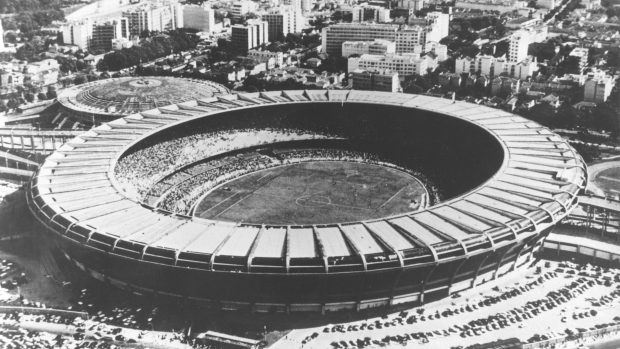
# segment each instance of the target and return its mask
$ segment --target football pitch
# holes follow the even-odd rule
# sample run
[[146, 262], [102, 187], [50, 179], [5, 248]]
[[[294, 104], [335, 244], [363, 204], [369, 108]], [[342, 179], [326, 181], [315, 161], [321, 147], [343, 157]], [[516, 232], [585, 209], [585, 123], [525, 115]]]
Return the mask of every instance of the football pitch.
[[612, 196], [616, 196], [620, 194], [620, 167], [614, 167], [602, 171], [597, 174], [594, 180], [597, 186], [602, 189], [607, 193]]
[[428, 200], [426, 189], [419, 180], [407, 173], [387, 167], [362, 163], [339, 161], [315, 161], [283, 166], [252, 173], [223, 184], [210, 192], [200, 201], [193, 215], [203, 218], [247, 223], [281, 225], [342, 223], [382, 217], [415, 210], [421, 208]]

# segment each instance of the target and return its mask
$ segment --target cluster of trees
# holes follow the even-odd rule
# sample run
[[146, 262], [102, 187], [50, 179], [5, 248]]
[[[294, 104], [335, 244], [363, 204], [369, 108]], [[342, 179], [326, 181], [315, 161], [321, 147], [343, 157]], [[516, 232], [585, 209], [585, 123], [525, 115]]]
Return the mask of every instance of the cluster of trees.
[[566, 103], [561, 106], [556, 110], [546, 103], [540, 103], [529, 109], [521, 112], [521, 115], [536, 122], [551, 128], [574, 129], [586, 129], [590, 130], [603, 131], [609, 134], [611, 140], [617, 140], [620, 133], [620, 102], [615, 102], [610, 99], [615, 96], [610, 96], [609, 102], [600, 104], [596, 107], [592, 109], [583, 111], [573, 108], [570, 104]]
[[243, 85], [240, 89], [241, 90], [249, 92], [270, 91], [281, 90], [289, 90], [312, 89], [321, 89], [313, 86], [307, 86], [302, 83], [290, 78], [284, 81], [267, 81], [262, 78], [262, 73], [257, 76], [250, 76], [244, 80]]
[[61, 2], [60, 0], [4, 0], [0, 2], [0, 13], [18, 13], [27, 12], [39, 10], [46, 10], [50, 8], [60, 8]]
[[5, 14], [10, 14], [15, 13], [15, 16], [3, 19], [3, 26], [5, 30], [14, 30], [19, 29], [24, 33], [34, 32], [39, 31], [41, 27], [50, 25], [54, 20], [64, 20], [64, 13], [61, 8], [61, 4], [59, 0], [4, 0], [0, 2], [0, 13]]
[[36, 35], [26, 42], [16, 50], [15, 58], [21, 60], [25, 60], [30, 62], [40, 60], [40, 54], [48, 50], [49, 45], [55, 41], [50, 38], [46, 38]]
[[277, 41], [273, 41], [268, 45], [262, 48], [275, 52], [286, 52], [292, 49], [306, 47], [315, 47], [320, 44], [321, 38], [319, 34], [288, 33], [285, 38], [278, 38]]
[[140, 46], [135, 46], [106, 54], [102, 60], [98, 64], [97, 69], [104, 71], [108, 70], [115, 71], [134, 66], [165, 56], [169, 54], [195, 48], [199, 40], [197, 36], [181, 30], [174, 30], [165, 35], [158, 35], [141, 41]]
[[19, 86], [10, 94], [3, 96], [4, 100], [0, 101], [0, 112], [5, 112], [10, 110], [14, 110], [23, 104], [35, 102], [35, 100], [41, 101], [56, 98], [57, 95], [55, 89], [48, 88], [46, 93], [45, 88], [44, 88], [30, 84], [26, 84], [22, 86]]
[[580, 0], [569, 0], [569, 1], [564, 9], [559, 12], [557, 12], [559, 8], [557, 7], [554, 8], [549, 11], [543, 18], [544, 22], [545, 21], [555, 16], [555, 20], [558, 21], [564, 19], [568, 15], [574, 11], [580, 4]]

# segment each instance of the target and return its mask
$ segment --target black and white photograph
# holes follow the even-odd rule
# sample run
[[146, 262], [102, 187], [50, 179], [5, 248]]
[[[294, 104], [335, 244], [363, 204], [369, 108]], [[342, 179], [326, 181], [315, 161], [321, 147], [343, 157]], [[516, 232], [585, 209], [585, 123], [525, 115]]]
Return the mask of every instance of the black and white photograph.
[[620, 349], [620, 0], [0, 0], [0, 349], [352, 349], [395, 348], [446, 349]]

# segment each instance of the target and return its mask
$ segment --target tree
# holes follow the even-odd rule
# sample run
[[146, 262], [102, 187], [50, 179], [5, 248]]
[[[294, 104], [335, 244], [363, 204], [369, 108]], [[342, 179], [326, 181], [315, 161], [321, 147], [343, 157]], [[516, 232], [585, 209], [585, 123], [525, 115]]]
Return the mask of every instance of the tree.
[[86, 82], [87, 82], [87, 78], [83, 75], [77, 75], [74, 79], [74, 84], [77, 85], [82, 84]]
[[19, 103], [17, 99], [13, 98], [11, 98], [7, 103], [7, 107], [10, 109], [17, 109], [15, 108], [19, 107]]
[[553, 108], [549, 104], [545, 103], [541, 103], [534, 106], [527, 111], [524, 116], [527, 118], [546, 126], [551, 127], [553, 124], [555, 116], [555, 112]]

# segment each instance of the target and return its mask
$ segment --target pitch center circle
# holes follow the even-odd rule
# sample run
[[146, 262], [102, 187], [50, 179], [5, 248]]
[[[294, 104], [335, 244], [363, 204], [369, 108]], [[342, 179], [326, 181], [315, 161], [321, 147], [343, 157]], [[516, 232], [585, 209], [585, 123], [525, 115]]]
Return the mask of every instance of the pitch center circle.
[[312, 207], [327, 206], [331, 204], [331, 200], [328, 196], [316, 195], [306, 195], [308, 196], [303, 196], [296, 199], [295, 202], [298, 205], [304, 207]]

